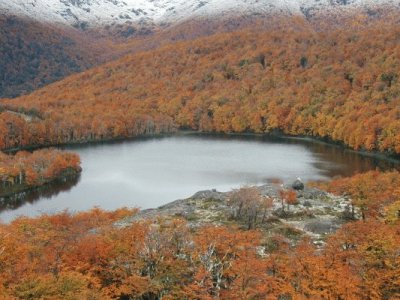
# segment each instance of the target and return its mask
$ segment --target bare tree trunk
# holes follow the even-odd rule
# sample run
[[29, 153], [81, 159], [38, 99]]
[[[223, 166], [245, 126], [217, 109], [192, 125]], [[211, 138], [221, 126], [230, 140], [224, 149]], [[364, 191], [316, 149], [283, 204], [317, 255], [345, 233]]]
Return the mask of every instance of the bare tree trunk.
[[262, 220], [261, 223], [264, 224], [266, 216], [267, 209], [265, 207], [263, 214]]

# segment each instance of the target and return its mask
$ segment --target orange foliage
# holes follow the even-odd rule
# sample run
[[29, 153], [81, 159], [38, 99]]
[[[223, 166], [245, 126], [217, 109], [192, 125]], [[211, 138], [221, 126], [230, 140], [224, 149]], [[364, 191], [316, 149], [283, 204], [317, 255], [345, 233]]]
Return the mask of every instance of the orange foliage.
[[388, 207], [400, 199], [400, 175], [398, 171], [395, 171], [382, 173], [378, 171], [370, 171], [370, 172], [359, 174], [349, 178], [345, 178], [334, 180], [328, 183], [317, 184], [317, 186], [324, 188], [331, 192], [338, 194], [344, 194], [349, 196], [352, 200], [354, 205], [360, 209], [363, 219], [368, 217], [375, 218], [381, 217], [385, 215], [385, 207]]
[[7, 155], [1, 152], [0, 153], [0, 197], [3, 193], [7, 194], [7, 190], [11, 189], [15, 186], [33, 187], [42, 185], [55, 179], [64, 174], [65, 175], [68, 170], [72, 170], [74, 174], [80, 172], [80, 159], [78, 155], [73, 153], [64, 152], [52, 149], [43, 149], [32, 153], [24, 151], [21, 151], [14, 155]]
[[292, 190], [280, 190], [279, 193], [279, 195], [281, 199], [282, 206], [282, 210], [284, 210], [284, 203], [286, 203], [289, 210], [289, 205], [293, 205], [297, 203], [297, 195], [296, 191]]
[[278, 248], [267, 253], [263, 252], [261, 231], [243, 231], [233, 228], [211, 226], [189, 230], [184, 222], [177, 220], [161, 220], [156, 223], [139, 222], [123, 228], [117, 228], [113, 225], [115, 221], [133, 212], [125, 210], [106, 212], [96, 209], [89, 212], [73, 215], [66, 213], [50, 216], [44, 216], [34, 219], [20, 218], [8, 225], [0, 225], [0, 292], [3, 297], [26, 299], [38, 298], [49, 299], [62, 299], [66, 297], [98, 299], [125, 299], [130, 298], [157, 299], [161, 296], [166, 299], [276, 299], [284, 297], [292, 299], [394, 299], [399, 296], [400, 261], [399, 248], [400, 242], [399, 225], [391, 225], [373, 221], [350, 223], [331, 236], [323, 249], [316, 249], [307, 238], [294, 247], [278, 242]]

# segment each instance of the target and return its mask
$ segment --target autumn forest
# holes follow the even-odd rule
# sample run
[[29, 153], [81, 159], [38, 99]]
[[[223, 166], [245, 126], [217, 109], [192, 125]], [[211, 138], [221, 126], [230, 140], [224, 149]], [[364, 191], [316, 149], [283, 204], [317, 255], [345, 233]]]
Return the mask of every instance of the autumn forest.
[[[356, 15], [340, 24], [319, 26], [301, 18], [286, 18], [258, 29], [254, 26], [171, 43], [161, 42], [152, 49], [133, 53], [72, 75], [58, 74], [61, 80], [47, 85], [43, 81], [27, 88], [34, 92], [14, 98], [0, 98], [0, 179], [0, 200], [62, 180], [76, 177], [82, 170], [80, 156], [72, 152], [59, 150], [60, 146], [131, 139], [146, 136], [161, 136], [179, 131], [226, 134], [251, 134], [308, 137], [344, 148], [396, 160], [400, 159], [400, 15], [390, 14], [385, 19]], [[31, 218], [22, 216], [9, 223], [0, 223], [0, 298], [5, 299], [276, 299], [284, 300], [309, 299], [400, 299], [400, 175], [398, 170], [377, 170], [348, 177], [306, 183], [306, 188], [347, 202], [346, 213], [339, 212], [340, 228], [324, 236], [321, 243], [315, 243], [315, 236], [284, 232], [278, 233], [272, 229], [284, 219], [296, 223], [302, 216], [293, 207], [299, 204], [304, 188], [279, 185], [275, 198], [262, 196], [258, 190], [247, 187], [227, 193], [226, 208], [231, 213], [216, 221], [195, 223], [190, 215], [163, 215], [153, 219], [141, 218], [137, 208], [108, 211], [97, 208], [83, 212], [68, 211]], [[78, 72], [92, 65], [92, 57], [86, 65], [66, 47], [63, 51], [57, 48], [48, 50], [62, 53]], [[302, 212], [308, 219], [317, 218], [315, 211], [307, 208]], [[45, 78], [46, 71], [41, 69], [37, 76]], [[131, 43], [119, 46], [126, 52]], [[23, 47], [18, 55], [27, 59]]]

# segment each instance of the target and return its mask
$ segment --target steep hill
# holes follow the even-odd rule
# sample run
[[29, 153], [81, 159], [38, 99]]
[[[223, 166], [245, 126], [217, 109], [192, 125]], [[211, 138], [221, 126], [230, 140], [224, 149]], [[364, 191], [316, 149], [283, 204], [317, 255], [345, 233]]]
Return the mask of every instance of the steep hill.
[[100, 61], [96, 56], [99, 52], [88, 43], [88, 39], [75, 34], [71, 30], [67, 30], [54, 26], [50, 26], [26, 19], [3, 16], [0, 15], [0, 97], [12, 97], [32, 91], [47, 84], [63, 78], [73, 73], [79, 72], [87, 69]]

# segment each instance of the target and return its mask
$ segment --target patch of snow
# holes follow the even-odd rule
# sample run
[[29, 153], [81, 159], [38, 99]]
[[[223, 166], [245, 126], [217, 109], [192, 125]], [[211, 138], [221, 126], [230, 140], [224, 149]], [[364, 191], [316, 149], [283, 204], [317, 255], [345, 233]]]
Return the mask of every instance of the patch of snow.
[[132, 23], [150, 23], [159, 24], [167, 22], [174, 23], [197, 17], [237, 14], [265, 14], [274, 13], [303, 14], [308, 11], [317, 10], [329, 10], [339, 8], [371, 7], [384, 4], [399, 6], [400, 0], [0, 0], [0, 13], [29, 17], [38, 21], [59, 23], [82, 28], [90, 27]]

